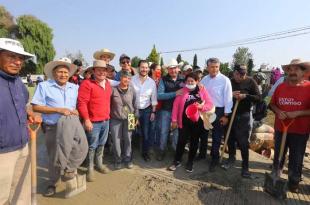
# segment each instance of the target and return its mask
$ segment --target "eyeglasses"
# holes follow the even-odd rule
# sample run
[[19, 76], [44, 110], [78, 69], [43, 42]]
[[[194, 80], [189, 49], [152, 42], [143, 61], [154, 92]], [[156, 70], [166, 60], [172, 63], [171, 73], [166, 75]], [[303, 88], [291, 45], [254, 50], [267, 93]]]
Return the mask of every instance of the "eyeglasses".
[[131, 62], [128, 60], [124, 60], [126, 61], [122, 61], [121, 64], [127, 64], [125, 63], [129, 64]]

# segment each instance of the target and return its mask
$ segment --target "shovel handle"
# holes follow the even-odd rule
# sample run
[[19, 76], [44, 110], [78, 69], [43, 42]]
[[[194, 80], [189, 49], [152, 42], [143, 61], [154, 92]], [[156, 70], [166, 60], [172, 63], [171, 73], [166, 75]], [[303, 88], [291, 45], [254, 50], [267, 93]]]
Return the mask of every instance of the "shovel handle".
[[286, 141], [288, 128], [292, 125], [295, 120], [296, 119], [293, 119], [286, 125], [282, 119], [281, 122], [281, 123], [283, 127], [282, 134], [281, 144], [280, 148], [279, 157], [279, 166], [280, 164], [280, 163], [282, 160], [284, 154], [284, 150]]
[[229, 124], [225, 137], [224, 144], [221, 151], [220, 159], [220, 163], [222, 163], [224, 152], [227, 146], [228, 139], [230, 134], [231, 128], [236, 114], [237, 108], [239, 104], [239, 100], [237, 100], [233, 110], [231, 120], [230, 118]]
[[42, 123], [37, 123], [35, 124], [28, 124], [28, 128], [30, 135], [31, 142], [30, 145], [31, 166], [31, 205], [36, 205], [37, 203], [36, 195], [37, 191], [37, 173], [36, 166], [37, 168], [36, 149], [36, 144], [37, 132], [40, 127], [40, 124]]

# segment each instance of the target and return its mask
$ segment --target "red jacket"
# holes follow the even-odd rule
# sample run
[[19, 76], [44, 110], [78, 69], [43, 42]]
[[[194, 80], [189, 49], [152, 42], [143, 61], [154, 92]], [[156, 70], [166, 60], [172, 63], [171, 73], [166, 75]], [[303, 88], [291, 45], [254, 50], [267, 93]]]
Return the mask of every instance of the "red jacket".
[[110, 84], [108, 80], [106, 80], [105, 85], [105, 89], [100, 86], [97, 81], [93, 80], [84, 80], [80, 86], [79, 88], [78, 99], [78, 103], [77, 107], [81, 117], [85, 120], [89, 119], [93, 122], [100, 121], [102, 121], [110, 119], [110, 99], [112, 91]]

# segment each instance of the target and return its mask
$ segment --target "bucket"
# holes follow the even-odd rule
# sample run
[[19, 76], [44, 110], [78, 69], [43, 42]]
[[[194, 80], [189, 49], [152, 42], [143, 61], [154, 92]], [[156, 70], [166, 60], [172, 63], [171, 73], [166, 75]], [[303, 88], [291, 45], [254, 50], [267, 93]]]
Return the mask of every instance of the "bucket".
[[199, 120], [199, 114], [198, 109], [196, 104], [195, 103], [190, 105], [186, 108], [186, 109], [185, 113], [188, 119], [189, 118], [191, 121], [196, 122]]

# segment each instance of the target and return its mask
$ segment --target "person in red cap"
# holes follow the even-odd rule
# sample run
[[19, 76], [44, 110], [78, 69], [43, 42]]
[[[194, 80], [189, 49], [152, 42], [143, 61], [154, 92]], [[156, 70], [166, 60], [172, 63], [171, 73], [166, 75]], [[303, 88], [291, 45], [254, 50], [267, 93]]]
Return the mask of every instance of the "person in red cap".
[[[304, 62], [299, 59], [293, 59], [290, 64], [284, 65], [282, 67], [285, 72], [286, 72], [287, 76], [286, 80], [277, 87], [273, 95], [270, 103], [270, 107], [275, 114], [275, 154], [273, 164], [273, 172], [280, 172], [283, 167], [283, 161], [281, 164], [278, 159], [283, 129], [282, 120], [286, 125], [293, 121], [289, 127], [287, 133], [287, 137], [284, 152], [285, 154], [289, 148], [288, 182], [288, 189], [293, 192], [298, 192], [298, 187], [301, 180], [302, 166], [307, 142], [309, 138], [310, 128], [310, 82], [304, 78], [310, 70], [310, 62]], [[281, 170], [278, 170], [279, 166]]]

